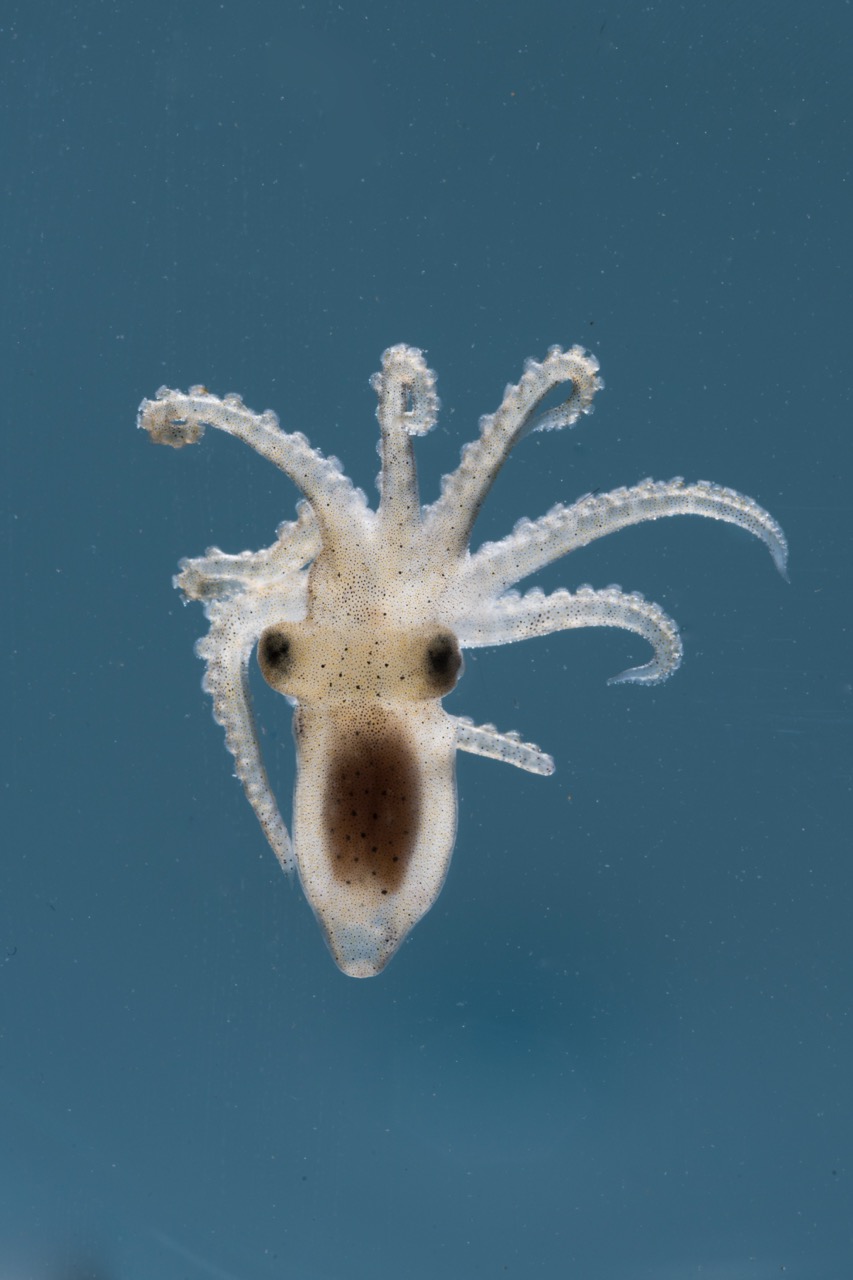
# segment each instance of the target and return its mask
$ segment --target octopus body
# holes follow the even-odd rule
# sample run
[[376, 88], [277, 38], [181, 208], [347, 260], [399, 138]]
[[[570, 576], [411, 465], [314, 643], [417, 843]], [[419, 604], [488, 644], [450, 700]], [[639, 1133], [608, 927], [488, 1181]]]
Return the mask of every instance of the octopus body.
[[[202, 602], [211, 627], [196, 649], [207, 665], [204, 681], [246, 794], [283, 869], [296, 869], [337, 965], [352, 977], [376, 976], [436, 899], [447, 873], [456, 835], [455, 752], [468, 750], [546, 776], [554, 771], [552, 758], [518, 736], [447, 713], [441, 703], [462, 674], [464, 648], [498, 645], [581, 626], [612, 626], [638, 633], [652, 648], [650, 660], [613, 678], [613, 682], [659, 683], [676, 670], [683, 654], [677, 627], [659, 606], [618, 588], [518, 592], [512, 587], [558, 557], [621, 528], [667, 516], [697, 514], [736, 524], [764, 541], [783, 576], [788, 555], [784, 534], [776, 521], [750, 498], [708, 482], [650, 481], [554, 507], [537, 521], [521, 520], [507, 537], [469, 551], [475, 516], [512, 448], [531, 431], [565, 428], [590, 411], [601, 384], [596, 359], [579, 348], [551, 348], [543, 362], [528, 361], [519, 384], [508, 386], [498, 411], [486, 417], [432, 506], [420, 504], [412, 440], [433, 428], [439, 408], [434, 377], [419, 350], [401, 344], [386, 351], [372, 385], [378, 396], [381, 468], [376, 510], [344, 474], [338, 461], [312, 449], [303, 434], [283, 432], [273, 412], [253, 413], [233, 394], [220, 399], [199, 386], [185, 394], [165, 388], [140, 405], [138, 422], [155, 442], [179, 447], [199, 441], [207, 425], [239, 438], [280, 468], [303, 492], [295, 521], [281, 524], [272, 547], [231, 556], [213, 547], [200, 557], [182, 560], [175, 584], [187, 599]], [[267, 779], [251, 708], [248, 667], [255, 651], [264, 679], [293, 705], [297, 768], [291, 841]], [[571, 389], [559, 407], [542, 412], [542, 401], [561, 384]]]

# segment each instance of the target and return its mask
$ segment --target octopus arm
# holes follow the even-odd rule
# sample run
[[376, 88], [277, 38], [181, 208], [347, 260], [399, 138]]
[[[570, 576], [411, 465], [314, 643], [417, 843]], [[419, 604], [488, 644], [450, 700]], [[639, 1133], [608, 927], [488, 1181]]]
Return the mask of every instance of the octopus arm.
[[293, 582], [305, 565], [315, 558], [321, 548], [320, 534], [309, 503], [303, 501], [300, 505], [297, 521], [283, 523], [278, 527], [276, 543], [257, 552], [246, 551], [238, 554], [228, 554], [215, 547], [209, 548], [203, 556], [181, 559], [180, 572], [173, 580], [175, 587], [180, 590], [185, 600], [205, 601], [233, 597], [241, 592], [281, 586], [284, 577]]
[[[424, 512], [428, 532], [441, 539], [442, 554], [461, 555], [467, 547], [476, 516], [499, 471], [515, 444], [529, 432], [572, 425], [582, 413], [590, 413], [594, 395], [603, 385], [598, 376], [598, 361], [577, 345], [566, 352], [552, 346], [543, 362], [527, 361], [520, 383], [507, 387], [501, 404], [496, 413], [481, 418], [479, 438], [465, 447], [458, 469], [443, 479], [441, 498]], [[552, 389], [567, 382], [573, 383], [570, 395], [558, 408], [537, 416], [537, 408]]]
[[782, 577], [787, 577], [787, 541], [777, 521], [752, 499], [729, 488], [704, 481], [689, 483], [676, 478], [663, 482], [646, 480], [631, 488], [621, 488], [602, 495], [589, 495], [568, 507], [559, 504], [537, 521], [520, 520], [511, 534], [497, 542], [484, 544], [471, 558], [464, 572], [475, 588], [501, 592], [560, 557], [601, 537], [636, 524], [674, 515], [699, 515], [733, 524], [764, 541]]
[[263, 763], [252, 711], [249, 684], [249, 661], [261, 632], [284, 615], [304, 611], [303, 583], [279, 584], [278, 589], [225, 601], [210, 601], [205, 608], [211, 623], [209, 632], [196, 644], [196, 652], [207, 664], [202, 686], [212, 697], [214, 718], [224, 729], [227, 748], [234, 757], [236, 775], [283, 870], [290, 872], [295, 865], [290, 837], [271, 789]]
[[416, 348], [401, 344], [387, 349], [382, 355], [382, 370], [371, 377], [371, 386], [378, 396], [377, 416], [380, 426], [379, 452], [382, 466], [376, 482], [380, 492], [379, 522], [383, 537], [404, 536], [404, 547], [411, 544], [420, 526], [421, 513], [412, 437], [426, 434], [435, 426], [439, 407], [436, 391], [436, 375], [427, 365], [422, 352]]
[[450, 717], [455, 721], [457, 748], [474, 754], [501, 761], [542, 776], [550, 776], [556, 767], [553, 758], [534, 744], [523, 742], [516, 732], [502, 733], [491, 724], [476, 727], [468, 717]]
[[462, 647], [480, 647], [498, 645], [564, 630], [594, 626], [612, 626], [635, 632], [647, 640], [654, 650], [653, 658], [644, 665], [629, 669], [610, 679], [609, 683], [656, 684], [670, 676], [681, 665], [682, 645], [676, 624], [659, 606], [646, 600], [638, 593], [625, 593], [614, 585], [599, 591], [585, 585], [573, 593], [561, 589], [549, 595], [536, 588], [523, 596], [511, 592], [471, 612], [457, 623], [457, 633]]
[[238, 395], [228, 395], [222, 399], [207, 392], [203, 386], [193, 386], [188, 395], [162, 386], [154, 400], [142, 400], [138, 415], [138, 426], [146, 431], [154, 442], [178, 448], [200, 441], [206, 426], [211, 426], [241, 440], [288, 475], [310, 501], [322, 533], [344, 538], [351, 534], [351, 525], [366, 522], [368, 517], [366, 497], [343, 472], [339, 461], [312, 448], [303, 433], [284, 433], [271, 409], [259, 414], [247, 408]]

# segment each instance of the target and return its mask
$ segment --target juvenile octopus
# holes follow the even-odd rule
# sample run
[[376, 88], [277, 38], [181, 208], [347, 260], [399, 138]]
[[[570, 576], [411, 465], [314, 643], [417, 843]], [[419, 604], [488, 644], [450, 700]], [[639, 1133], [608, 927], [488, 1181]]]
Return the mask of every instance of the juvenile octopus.
[[[236, 436], [280, 468], [304, 494], [294, 521], [281, 524], [272, 547], [232, 556], [212, 547], [201, 557], [182, 560], [174, 582], [186, 600], [202, 601], [211, 628], [196, 648], [206, 665], [204, 684], [245, 792], [284, 871], [296, 869], [338, 967], [353, 978], [377, 975], [435, 901], [448, 871], [456, 834], [455, 754], [461, 749], [547, 776], [554, 771], [552, 758], [514, 734], [446, 713], [441, 703], [463, 673], [462, 649], [503, 644], [572, 628], [610, 625], [640, 634], [653, 648], [649, 661], [613, 677], [612, 683], [656, 684], [675, 672], [683, 654], [677, 626], [658, 605], [618, 588], [515, 592], [511, 587], [559, 557], [627, 526], [674, 515], [700, 515], [735, 524], [765, 542], [780, 573], [786, 574], [787, 544], [780, 525], [751, 498], [709, 482], [651, 481], [555, 507], [537, 520], [521, 520], [507, 537], [469, 550], [474, 519], [511, 449], [529, 432], [569, 427], [590, 410], [601, 383], [596, 359], [581, 348], [551, 348], [542, 362], [527, 361], [521, 381], [507, 387], [498, 411], [481, 419], [479, 437], [467, 445], [433, 505], [420, 505], [412, 439], [432, 430], [439, 409], [434, 376], [419, 349], [397, 344], [384, 352], [381, 371], [370, 380], [378, 398], [381, 470], [376, 510], [344, 474], [338, 460], [310, 447], [304, 434], [283, 432], [273, 412], [253, 413], [236, 394], [218, 398], [197, 385], [186, 394], [165, 388], [140, 405], [138, 423], [158, 443], [179, 447], [199, 441], [207, 425]], [[297, 766], [291, 841], [267, 779], [251, 708], [248, 665], [255, 649], [263, 678], [292, 704]], [[544, 398], [565, 383], [571, 391], [558, 407], [542, 411]]]

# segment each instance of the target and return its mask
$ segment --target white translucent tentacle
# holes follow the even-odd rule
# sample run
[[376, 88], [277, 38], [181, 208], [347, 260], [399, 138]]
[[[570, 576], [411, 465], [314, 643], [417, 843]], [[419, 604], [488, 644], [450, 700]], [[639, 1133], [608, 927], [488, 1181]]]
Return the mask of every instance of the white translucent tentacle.
[[468, 717], [450, 717], [455, 721], [457, 747], [468, 752], [507, 763], [541, 776], [549, 776], [555, 771], [554, 759], [534, 744], [523, 742], [516, 732], [500, 733], [492, 723], [476, 727]]
[[198, 442], [208, 425], [240, 439], [287, 474], [310, 501], [321, 530], [327, 528], [339, 536], [352, 536], [352, 529], [363, 523], [368, 513], [366, 497], [342, 471], [340, 461], [312, 448], [303, 434], [283, 432], [272, 410], [257, 414], [246, 407], [238, 395], [227, 395], [223, 400], [197, 385], [186, 394], [164, 387], [160, 388], [154, 400], [142, 400], [138, 415], [138, 426], [147, 431], [154, 442], [179, 447]]
[[213, 602], [206, 607], [211, 626], [208, 634], [197, 642], [196, 651], [207, 664], [203, 687], [212, 697], [214, 719], [223, 727], [227, 746], [234, 758], [236, 775], [283, 870], [290, 872], [295, 865], [289, 834], [271, 789], [263, 763], [251, 708], [248, 671], [252, 651], [262, 631], [282, 617], [281, 593], [270, 593], [259, 599], [253, 596], [243, 601]]
[[[577, 345], [564, 353], [559, 347], [552, 347], [543, 362], [528, 361], [519, 384], [507, 386], [501, 405], [496, 412], [481, 419], [479, 438], [465, 447], [457, 470], [443, 479], [441, 496], [424, 514], [429, 533], [437, 540], [437, 552], [442, 555], [459, 556], [466, 549], [475, 518], [500, 469], [514, 445], [529, 431], [571, 425], [581, 414], [591, 412], [594, 394], [603, 385], [597, 375], [598, 361]], [[572, 391], [562, 406], [537, 418], [534, 412], [552, 388], [572, 381]]]
[[536, 589], [523, 596], [510, 593], [484, 605], [481, 611], [475, 610], [456, 623], [456, 631], [462, 647], [481, 647], [503, 644], [563, 630], [595, 626], [617, 627], [637, 633], [647, 640], [654, 650], [654, 657], [645, 665], [627, 670], [612, 678], [609, 683], [630, 682], [644, 684], [658, 683], [670, 676], [681, 664], [682, 648], [677, 626], [658, 605], [645, 600], [639, 593], [624, 593], [614, 585], [599, 591], [584, 585], [575, 594], [562, 589], [548, 595]]
[[382, 357], [382, 370], [371, 377], [371, 384], [378, 397], [377, 416], [381, 429], [379, 450], [382, 466], [377, 482], [381, 494], [378, 522], [382, 537], [402, 537], [404, 553], [421, 524], [420, 502], [412, 441], [413, 436], [427, 434], [436, 424], [439, 403], [435, 389], [436, 375], [427, 365], [422, 352], [416, 348], [401, 344], [385, 350]]
[[180, 572], [173, 580], [175, 587], [181, 591], [185, 599], [203, 601], [231, 597], [243, 591], [281, 585], [284, 577], [302, 569], [319, 553], [321, 546], [320, 533], [310, 505], [306, 500], [300, 504], [297, 521], [283, 523], [278, 527], [276, 543], [256, 552], [247, 551], [237, 554], [225, 553], [215, 547], [209, 548], [203, 556], [181, 559]]
[[775, 519], [752, 499], [733, 490], [703, 480], [688, 484], [679, 477], [665, 482], [646, 480], [631, 488], [621, 488], [602, 495], [588, 495], [569, 507], [558, 505], [536, 521], [520, 520], [510, 535], [497, 542], [484, 544], [471, 558], [464, 571], [467, 580], [477, 589], [487, 589], [499, 593], [556, 559], [599, 538], [638, 523], [676, 515], [697, 515], [732, 523], [764, 541], [780, 573], [786, 578], [787, 544], [784, 533]]

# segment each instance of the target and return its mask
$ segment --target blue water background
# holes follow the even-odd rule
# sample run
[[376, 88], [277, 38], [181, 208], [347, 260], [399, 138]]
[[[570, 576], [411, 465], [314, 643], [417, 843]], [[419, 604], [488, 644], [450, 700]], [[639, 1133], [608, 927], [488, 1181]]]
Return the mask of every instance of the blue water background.
[[[0, 860], [0, 1274], [19, 1280], [413, 1280], [568, 1276], [586, 1280], [846, 1280], [853, 1272], [851, 814], [853, 698], [851, 631], [851, 137], [853, 12], [849, 3], [490, 3], [86, 2], [7, 3], [2, 21], [3, 628], [3, 854]], [[388, 344], [421, 345], [439, 376], [442, 422], [417, 448], [425, 499], [528, 357], [577, 341], [598, 353], [607, 386], [593, 416], [571, 431], [526, 439], [504, 471], [477, 525], [477, 542], [588, 491], [682, 473], [751, 493], [780, 519], [791, 541], [790, 586], [755, 539], [709, 520], [662, 521], [596, 543], [541, 575], [542, 586], [618, 583], [661, 603], [684, 629], [685, 666], [662, 688], [607, 687], [606, 677], [647, 657], [641, 640], [595, 629], [473, 654], [448, 708], [539, 742], [559, 763], [551, 780], [461, 755], [459, 843], [444, 894], [379, 980], [356, 983], [336, 971], [299, 889], [282, 877], [236, 782], [192, 652], [204, 620], [169, 585], [179, 556], [265, 546], [298, 497], [291, 483], [244, 447], [214, 432], [181, 454], [153, 448], [133, 424], [141, 397], [198, 382], [275, 410], [374, 494], [376, 423], [368, 379]], [[265, 750], [287, 815], [294, 762], [286, 707], [262, 695]]]

